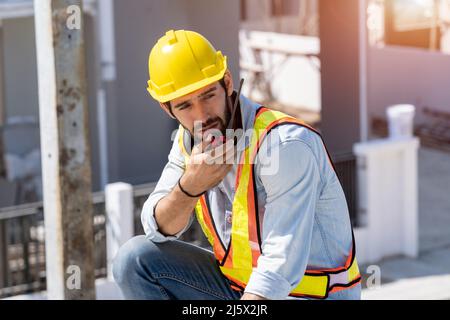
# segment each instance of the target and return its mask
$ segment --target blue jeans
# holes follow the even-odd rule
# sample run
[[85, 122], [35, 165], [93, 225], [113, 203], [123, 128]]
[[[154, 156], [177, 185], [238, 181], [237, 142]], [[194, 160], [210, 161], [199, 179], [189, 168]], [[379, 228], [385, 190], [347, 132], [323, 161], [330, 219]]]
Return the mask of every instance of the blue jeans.
[[177, 240], [160, 243], [155, 243], [143, 236], [138, 236], [131, 239], [122, 246], [114, 260], [113, 269], [114, 278], [126, 299], [149, 300], [237, 300], [241, 297], [241, 293], [231, 288], [227, 278], [223, 276], [212, 252], [188, 243]]
[[[143, 236], [138, 236], [131, 239], [122, 246], [114, 260], [113, 267], [114, 278], [126, 299], [147, 300], [238, 300], [243, 294], [232, 289], [227, 278], [222, 274], [212, 252], [188, 243], [177, 240], [160, 243], [155, 243]], [[329, 299], [359, 299], [360, 285], [353, 288], [329, 295]]]

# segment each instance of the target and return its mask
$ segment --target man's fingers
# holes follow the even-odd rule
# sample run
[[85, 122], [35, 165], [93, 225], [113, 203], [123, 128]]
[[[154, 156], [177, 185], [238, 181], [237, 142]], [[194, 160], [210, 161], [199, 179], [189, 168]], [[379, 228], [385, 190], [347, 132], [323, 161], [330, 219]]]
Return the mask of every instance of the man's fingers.
[[226, 165], [227, 164], [237, 164], [237, 149], [235, 145], [233, 140], [229, 140], [230, 142], [227, 146], [225, 157], [224, 157]]
[[214, 149], [214, 153], [212, 155], [212, 161], [213, 161], [217, 164], [231, 163], [230, 160], [235, 157], [234, 156], [235, 151], [234, 144], [233, 140], [228, 140], [226, 143], [219, 146]]
[[192, 154], [199, 154], [208, 152], [211, 148], [211, 144], [213, 137], [210, 133], [205, 139], [203, 139], [193, 147]]

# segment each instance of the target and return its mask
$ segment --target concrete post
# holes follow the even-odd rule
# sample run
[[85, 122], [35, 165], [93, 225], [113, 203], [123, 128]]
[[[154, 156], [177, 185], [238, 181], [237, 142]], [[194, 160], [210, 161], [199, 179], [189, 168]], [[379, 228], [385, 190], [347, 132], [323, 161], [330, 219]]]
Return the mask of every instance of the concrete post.
[[133, 190], [131, 185], [124, 183], [114, 183], [106, 186], [105, 192], [105, 196], [107, 219], [106, 231], [107, 247], [107, 255], [108, 277], [109, 280], [113, 281], [112, 270], [112, 262], [121, 245], [134, 236], [134, 213]]
[[417, 165], [419, 142], [417, 137], [401, 139], [385, 139], [355, 144], [354, 151], [357, 157], [358, 165], [359, 188], [358, 193], [360, 210], [364, 213], [362, 226], [354, 233], [357, 237], [357, 251], [359, 263], [373, 263], [387, 256], [402, 255], [417, 257], [419, 250], [418, 235], [418, 170]]
[[5, 153], [3, 135], [3, 131], [2, 127], [6, 124], [6, 119], [4, 89], [4, 83], [3, 50], [3, 33], [2, 20], [0, 20], [0, 178], [5, 178], [6, 176]]
[[364, 100], [360, 94], [362, 84], [361, 79], [362, 74], [361, 69], [364, 57], [361, 53], [362, 46], [360, 42], [363, 38], [360, 32], [362, 18], [361, 20], [361, 0], [319, 0], [320, 34], [321, 47], [320, 51], [321, 69], [322, 109], [321, 131], [328, 148], [333, 156], [351, 152], [354, 143], [361, 141], [361, 134], [364, 130], [360, 130], [361, 114], [361, 107], [365, 107]]
[[42, 164], [44, 194], [47, 290], [49, 299], [95, 299], [93, 215], [91, 187], [90, 146], [88, 138], [88, 112], [86, 92], [86, 77], [84, 49], [82, 0], [34, 0], [38, 73]]

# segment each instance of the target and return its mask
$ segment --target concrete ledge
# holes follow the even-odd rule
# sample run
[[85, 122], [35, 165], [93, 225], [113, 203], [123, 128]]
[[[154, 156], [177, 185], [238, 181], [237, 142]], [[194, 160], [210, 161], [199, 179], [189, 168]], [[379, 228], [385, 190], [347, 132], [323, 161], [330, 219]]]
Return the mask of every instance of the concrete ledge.
[[[116, 283], [104, 278], [96, 280], [96, 296], [97, 300], [122, 300], [124, 299], [121, 293], [119, 288]], [[15, 296], [3, 299], [4, 300], [47, 300], [47, 295], [46, 290], [42, 292]]]
[[450, 275], [438, 275], [436, 276], [431, 276], [416, 278], [405, 279], [383, 285], [380, 287], [373, 289], [364, 289], [362, 292], [362, 299], [365, 300], [450, 300]]

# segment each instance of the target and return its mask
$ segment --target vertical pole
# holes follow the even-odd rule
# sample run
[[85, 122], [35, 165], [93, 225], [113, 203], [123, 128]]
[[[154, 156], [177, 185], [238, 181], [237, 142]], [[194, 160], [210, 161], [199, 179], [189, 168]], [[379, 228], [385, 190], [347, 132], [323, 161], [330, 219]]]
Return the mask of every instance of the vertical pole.
[[3, 129], [6, 122], [5, 102], [4, 91], [4, 70], [3, 66], [4, 62], [3, 57], [3, 33], [2, 20], [0, 20], [0, 178], [6, 177], [6, 172], [5, 157], [4, 155], [5, 151], [4, 146], [4, 142]]
[[8, 255], [8, 248], [9, 242], [8, 244], [7, 229], [7, 220], [4, 220], [0, 219], [0, 289], [4, 288], [8, 286], [8, 276], [9, 272]]
[[[4, 92], [4, 88], [3, 49], [3, 33], [2, 20], [0, 20], [0, 179], [6, 177], [6, 169], [4, 153], [5, 153], [4, 147], [3, 132], [3, 128], [5, 124], [6, 120]], [[8, 246], [6, 234], [6, 220], [0, 220], [0, 288], [3, 288], [7, 286], [8, 262]]]
[[351, 152], [354, 143], [358, 142], [361, 137], [360, 122], [360, 104], [361, 100], [360, 89], [361, 84], [360, 79], [360, 25], [361, 17], [360, 0], [319, 0], [320, 30], [321, 51], [320, 56], [321, 64], [322, 114], [321, 131], [332, 156]]
[[42, 164], [44, 195], [47, 291], [49, 299], [95, 299], [93, 215], [91, 188], [90, 148], [88, 138], [88, 112], [86, 92], [86, 78], [83, 31], [82, 0], [34, 0], [38, 71]]
[[113, 0], [98, 0], [98, 13], [96, 19], [96, 37], [98, 45], [96, 50], [97, 54], [97, 60], [101, 67], [100, 70], [99, 85], [97, 95], [97, 107], [98, 131], [99, 139], [100, 171], [101, 184], [103, 190], [109, 182], [109, 170], [108, 125], [108, 114], [107, 110], [110, 102], [107, 98], [108, 90], [108, 85], [115, 80], [116, 76], [115, 60], [116, 62], [115, 43], [114, 8], [114, 4]]
[[432, 5], [433, 7], [433, 13], [431, 26], [430, 31], [430, 45], [429, 43], [430, 50], [434, 51], [440, 49], [440, 45], [438, 45], [438, 36], [439, 20], [440, 16], [439, 7], [440, 4], [438, 0], [434, 0]]
[[367, 12], [368, 4], [367, 0], [359, 0], [358, 5], [359, 3], [359, 66], [360, 64], [359, 73], [359, 102], [360, 116], [359, 120], [360, 124], [360, 141], [364, 142], [368, 140], [369, 132], [367, 97], [367, 76], [368, 68], [367, 64], [368, 52], [367, 29]]

